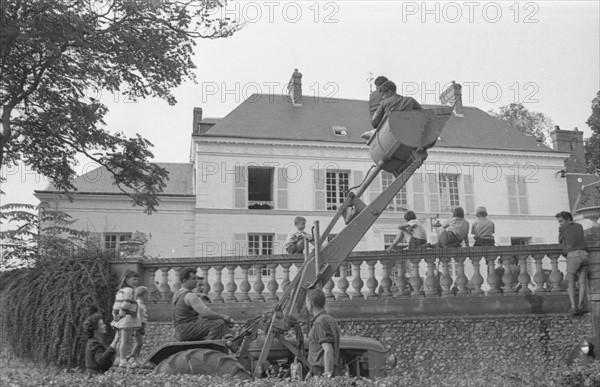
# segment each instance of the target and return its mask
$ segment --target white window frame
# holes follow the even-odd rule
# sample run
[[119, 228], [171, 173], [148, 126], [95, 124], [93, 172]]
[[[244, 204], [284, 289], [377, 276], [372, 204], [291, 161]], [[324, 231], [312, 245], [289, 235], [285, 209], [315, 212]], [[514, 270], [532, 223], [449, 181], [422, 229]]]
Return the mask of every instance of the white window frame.
[[[126, 241], [131, 240], [133, 234], [130, 232], [108, 232], [103, 234], [102, 245], [103, 249], [108, 251], [113, 250], [117, 252], [119, 251], [119, 242], [123, 242]], [[113, 236], [115, 240], [107, 241], [107, 237], [113, 238]]]
[[438, 192], [440, 203], [440, 212], [445, 213], [452, 212], [453, 209], [461, 205], [459, 182], [461, 178], [461, 174], [454, 174], [440, 173], [438, 176]]
[[350, 171], [325, 171], [325, 200], [326, 209], [329, 210], [336, 211], [339, 207], [346, 199], [349, 186], [350, 175]]

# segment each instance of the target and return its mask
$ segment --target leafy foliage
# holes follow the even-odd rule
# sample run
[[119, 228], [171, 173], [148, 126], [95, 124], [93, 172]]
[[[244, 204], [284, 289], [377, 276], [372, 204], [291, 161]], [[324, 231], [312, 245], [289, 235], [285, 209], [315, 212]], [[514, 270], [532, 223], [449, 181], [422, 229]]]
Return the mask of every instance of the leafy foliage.
[[516, 128], [523, 133], [534, 136], [539, 140], [549, 145], [549, 134], [553, 124], [551, 119], [543, 114], [544, 113], [529, 111], [522, 103], [512, 103], [506, 106], [500, 107], [499, 112], [491, 110], [488, 113]]
[[592, 131], [591, 137], [586, 141], [585, 152], [589, 173], [600, 173], [600, 90], [592, 102], [592, 113], [586, 122]]
[[9, 368], [0, 377], [0, 381], [9, 386], [40, 386], [57, 385], [67, 387], [72, 387], [91, 384], [103, 387], [122, 386], [135, 387], [190, 386], [233, 387], [237, 386], [254, 387], [338, 387], [342, 386], [353, 387], [411, 387], [415, 386], [468, 387], [494, 386], [511, 387], [531, 386], [536, 387], [552, 387], [567, 386], [588, 387], [597, 386], [600, 373], [600, 363], [596, 363], [593, 367], [586, 369], [561, 370], [541, 375], [529, 375], [523, 372], [522, 378], [511, 375], [503, 375], [489, 370], [485, 373], [479, 370], [463, 373], [449, 371], [441, 374], [426, 372], [419, 376], [396, 375], [374, 380], [355, 378], [312, 379], [307, 381], [291, 381], [287, 379], [258, 379], [250, 381], [233, 380], [229, 378], [206, 376], [154, 374], [139, 375], [130, 373], [110, 372], [90, 378], [81, 374], [56, 371], [52, 372], [19, 372]]
[[74, 229], [69, 226], [76, 221], [64, 212], [49, 208], [47, 203], [43, 202], [36, 206], [22, 203], [10, 203], [0, 207], [0, 224], [3, 228], [0, 232], [0, 247], [2, 247], [2, 254], [0, 258], [0, 269], [8, 270], [33, 264], [40, 254], [53, 255], [66, 255], [83, 244], [88, 233], [84, 231]]
[[153, 157], [149, 149], [153, 145], [139, 134], [129, 139], [121, 133], [112, 134], [102, 126], [107, 107], [92, 95], [97, 91], [120, 93], [130, 100], [149, 97], [164, 98], [170, 105], [177, 102], [171, 91], [185, 80], [195, 80], [194, 65], [191, 59], [196, 38], [221, 38], [230, 36], [241, 27], [240, 23], [218, 18], [218, 12], [223, 2], [212, 0], [185, 1], [181, 0], [7, 0], [1, 2], [0, 67], [0, 102], [2, 106], [0, 141], [0, 165], [11, 165], [20, 160], [33, 169], [49, 178], [58, 191], [72, 191], [77, 154], [83, 154], [109, 170], [120, 190], [149, 212], [155, 211], [158, 204], [156, 195], [163, 190], [168, 174], [166, 170], [147, 161]]
[[30, 359], [39, 364], [55, 364], [62, 367], [70, 367], [83, 366], [86, 340], [82, 331], [82, 322], [87, 316], [89, 307], [94, 304], [104, 310], [106, 322], [110, 317], [111, 302], [117, 281], [109, 276], [109, 259], [98, 250], [91, 247], [79, 249], [75, 254], [51, 255], [41, 255], [32, 267], [3, 272], [2, 277], [3, 286], [0, 307], [3, 312], [0, 317], [7, 346], [19, 357]]

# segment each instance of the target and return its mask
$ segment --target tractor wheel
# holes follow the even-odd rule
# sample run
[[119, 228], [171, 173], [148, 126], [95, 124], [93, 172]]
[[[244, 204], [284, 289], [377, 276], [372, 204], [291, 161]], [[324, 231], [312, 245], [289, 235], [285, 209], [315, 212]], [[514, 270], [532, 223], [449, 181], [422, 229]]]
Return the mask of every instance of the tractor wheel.
[[251, 379], [250, 373], [238, 362], [234, 358], [223, 353], [215, 350], [203, 348], [191, 349], [177, 353], [165, 359], [156, 367], [155, 372], [159, 373], [174, 374], [211, 375], [215, 376], [227, 376], [239, 379]]

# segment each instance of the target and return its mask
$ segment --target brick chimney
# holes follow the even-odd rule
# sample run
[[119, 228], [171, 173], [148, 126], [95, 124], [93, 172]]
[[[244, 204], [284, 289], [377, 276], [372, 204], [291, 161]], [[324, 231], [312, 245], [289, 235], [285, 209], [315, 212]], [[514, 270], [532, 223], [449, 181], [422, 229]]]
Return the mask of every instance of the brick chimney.
[[203, 122], [203, 112], [202, 108], [198, 107], [194, 107], [193, 112], [193, 135], [201, 135], [207, 132], [215, 123], [213, 122]]
[[584, 146], [583, 133], [576, 128], [572, 131], [566, 130], [561, 130], [559, 126], [555, 126], [555, 129], [550, 133], [554, 149], [560, 151], [571, 153], [570, 157], [565, 160], [565, 164], [567, 172], [572, 173], [586, 173], [586, 166]]
[[288, 93], [294, 106], [302, 106], [302, 74], [296, 69], [295, 69], [288, 84]]
[[454, 105], [454, 111], [455, 115], [459, 117], [463, 117], [462, 90], [462, 86], [452, 81], [452, 84], [445, 90], [441, 93], [440, 98], [440, 102], [443, 104]]

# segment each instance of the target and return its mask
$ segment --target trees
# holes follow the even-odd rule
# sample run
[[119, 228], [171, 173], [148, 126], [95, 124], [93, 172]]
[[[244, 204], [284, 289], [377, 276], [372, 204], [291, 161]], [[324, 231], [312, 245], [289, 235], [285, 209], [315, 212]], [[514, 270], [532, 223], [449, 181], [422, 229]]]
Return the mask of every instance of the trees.
[[585, 147], [585, 152], [588, 169], [588, 173], [596, 173], [600, 172], [600, 90], [592, 101], [592, 113], [586, 122], [592, 131], [592, 135], [587, 141]]
[[241, 28], [241, 24], [218, 17], [214, 11], [222, 7], [220, 2], [209, 0], [6, 0], [1, 3], [0, 64], [0, 102], [2, 106], [0, 142], [0, 165], [12, 164], [20, 160], [49, 178], [58, 190], [73, 191], [75, 155], [82, 154], [104, 166], [111, 172], [118, 187], [149, 213], [156, 210], [157, 196], [165, 185], [167, 171], [148, 161], [153, 156], [149, 148], [153, 145], [139, 134], [129, 139], [121, 133], [113, 134], [103, 127], [107, 106], [88, 94], [95, 89], [124, 94], [125, 98], [138, 99], [150, 96], [163, 98], [170, 104], [177, 103], [171, 90], [187, 79], [194, 80], [192, 56], [196, 38], [226, 38]]
[[547, 144], [549, 143], [549, 134], [553, 124], [551, 119], [542, 113], [530, 111], [521, 103], [512, 103], [508, 105], [500, 108], [498, 113], [492, 110], [489, 113], [499, 119], [518, 129], [525, 134], [532, 135]]
[[30, 266], [36, 262], [41, 255], [55, 256], [71, 254], [77, 249], [87, 243], [88, 232], [74, 229], [70, 227], [75, 221], [66, 213], [49, 207], [47, 203], [43, 202], [36, 206], [30, 204], [12, 203], [0, 206], [0, 265], [0, 271], [9, 270], [26, 266]]

